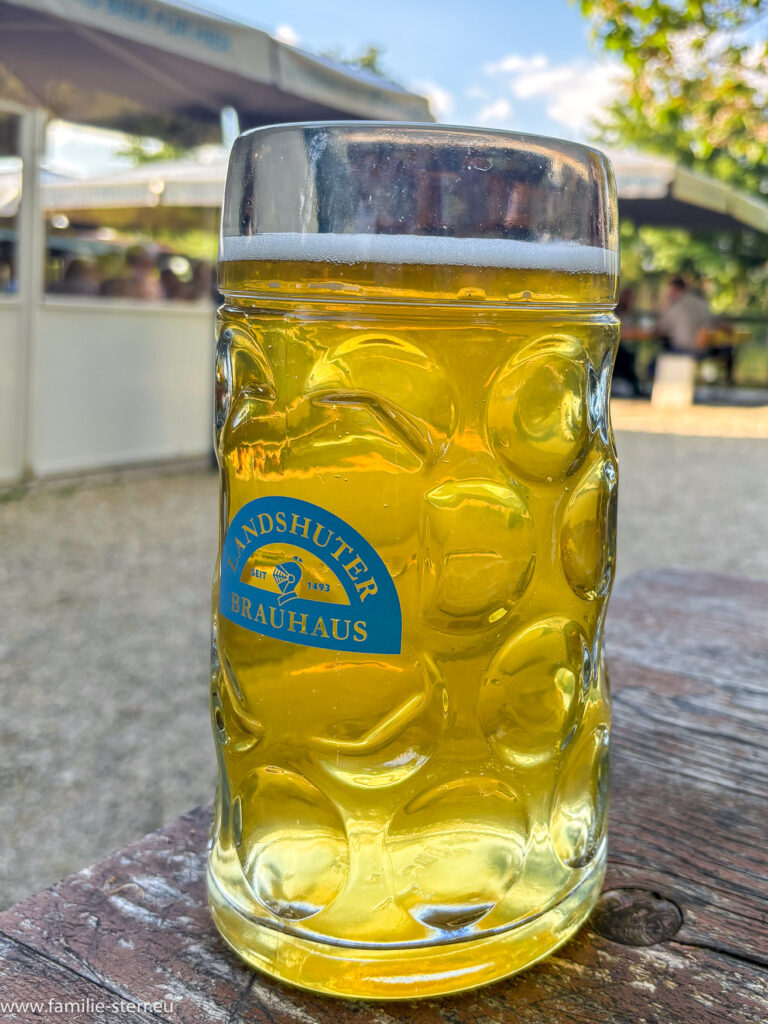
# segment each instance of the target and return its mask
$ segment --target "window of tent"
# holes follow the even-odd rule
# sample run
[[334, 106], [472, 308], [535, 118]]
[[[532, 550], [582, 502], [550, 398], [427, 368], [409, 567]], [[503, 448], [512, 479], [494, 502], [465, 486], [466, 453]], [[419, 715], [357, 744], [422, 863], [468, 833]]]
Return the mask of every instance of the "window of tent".
[[45, 290], [48, 295], [77, 296], [90, 298], [185, 303], [217, 300], [215, 273], [219, 212], [213, 208], [125, 208], [106, 209], [47, 209], [46, 214], [46, 251]]
[[21, 175], [22, 165], [19, 153], [19, 117], [15, 114], [5, 112], [0, 108], [0, 300], [15, 295], [18, 289], [18, 215], [21, 197]]

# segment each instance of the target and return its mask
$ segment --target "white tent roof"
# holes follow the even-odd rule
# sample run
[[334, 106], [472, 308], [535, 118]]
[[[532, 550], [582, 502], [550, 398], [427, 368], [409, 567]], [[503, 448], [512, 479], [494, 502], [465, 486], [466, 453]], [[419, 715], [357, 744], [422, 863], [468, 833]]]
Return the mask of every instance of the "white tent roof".
[[[9, 158], [0, 158], [0, 217], [13, 217], [17, 212], [21, 189], [21, 160], [14, 157]], [[44, 188], [48, 185], [68, 182], [77, 180], [70, 175], [44, 166], [41, 170], [41, 180]]]
[[[768, 234], [768, 203], [733, 189], [727, 184], [689, 171], [661, 158], [612, 152], [610, 156], [616, 173], [620, 215], [641, 224], [688, 227], [694, 230], [749, 228]], [[43, 179], [43, 205], [47, 210], [63, 212], [88, 209], [170, 207], [216, 207], [220, 205], [226, 173], [227, 155], [220, 147], [203, 147], [193, 156], [174, 161], [149, 163], [104, 177], [78, 180], [64, 180], [51, 176]], [[19, 182], [17, 170], [0, 174], [0, 215], [11, 216], [17, 206]]]
[[[48, 211], [58, 211], [145, 208], [163, 206], [205, 207], [216, 208], [221, 205], [228, 155], [222, 148], [210, 146], [201, 148], [194, 156], [173, 161], [154, 161], [109, 175], [90, 178], [72, 178], [43, 170], [42, 179], [43, 208]], [[13, 217], [18, 209], [21, 186], [20, 161], [7, 161], [9, 166], [0, 169], [0, 217]]]
[[608, 152], [615, 170], [621, 215], [640, 224], [687, 227], [693, 229], [728, 229], [746, 227], [768, 234], [768, 202], [736, 190], [728, 184], [688, 170], [664, 158], [633, 153]]
[[244, 127], [276, 122], [351, 118], [418, 121], [432, 121], [427, 99], [410, 93], [384, 77], [305, 52], [278, 41], [257, 28], [207, 14], [185, 4], [163, 0], [112, 3], [103, 0], [0, 0], [0, 94], [23, 99], [30, 105], [47, 107], [54, 116], [77, 122], [113, 127], [140, 134], [174, 136], [189, 143], [215, 137], [215, 131], [200, 133], [201, 124], [217, 128], [221, 109], [232, 105], [239, 113]]
[[43, 186], [43, 208], [57, 211], [137, 207], [142, 208], [158, 206], [220, 207], [226, 175], [228, 155], [222, 150], [207, 147], [197, 158], [188, 158], [167, 162], [150, 162], [117, 174], [96, 178], [54, 183]]
[[[751, 228], [768, 234], [768, 202], [738, 192], [725, 183], [696, 174], [665, 160], [633, 154], [611, 153], [611, 157], [616, 173], [620, 215], [638, 223], [688, 227], [694, 230]], [[227, 157], [222, 150], [207, 146], [197, 157], [175, 161], [150, 163], [112, 176], [80, 181], [51, 182], [43, 186], [44, 207], [51, 210], [101, 209], [118, 207], [191, 206], [216, 207], [220, 205], [226, 173]]]

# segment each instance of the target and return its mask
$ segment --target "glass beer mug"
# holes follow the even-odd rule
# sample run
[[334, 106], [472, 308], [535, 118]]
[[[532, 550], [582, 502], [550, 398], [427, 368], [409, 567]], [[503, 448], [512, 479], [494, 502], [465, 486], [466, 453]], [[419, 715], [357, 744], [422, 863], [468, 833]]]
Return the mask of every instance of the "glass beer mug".
[[222, 936], [248, 963], [286, 982], [338, 996], [394, 999], [457, 992], [514, 973], [553, 951], [581, 926], [597, 898], [604, 872], [609, 705], [601, 635], [614, 565], [617, 469], [607, 402], [618, 330], [613, 310], [617, 271], [616, 207], [610, 165], [599, 152], [571, 143], [501, 132], [423, 125], [320, 123], [261, 128], [239, 137], [231, 156], [222, 223], [216, 383], [216, 441], [221, 480], [221, 545], [213, 605], [212, 722], [220, 770], [209, 861], [209, 903]]

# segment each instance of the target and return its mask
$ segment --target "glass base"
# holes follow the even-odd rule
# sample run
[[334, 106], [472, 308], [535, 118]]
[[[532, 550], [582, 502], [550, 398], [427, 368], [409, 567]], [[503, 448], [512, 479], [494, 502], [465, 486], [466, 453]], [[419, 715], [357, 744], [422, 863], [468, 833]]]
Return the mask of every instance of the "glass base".
[[213, 919], [224, 940], [249, 965], [281, 981], [330, 996], [382, 1000], [406, 1000], [457, 993], [502, 979], [533, 965], [567, 941], [585, 921], [598, 898], [605, 872], [605, 845], [577, 886], [559, 903], [542, 914], [500, 933], [482, 938], [437, 945], [392, 948], [340, 946], [297, 937], [256, 922], [228, 903], [210, 873], [208, 879], [209, 901]]

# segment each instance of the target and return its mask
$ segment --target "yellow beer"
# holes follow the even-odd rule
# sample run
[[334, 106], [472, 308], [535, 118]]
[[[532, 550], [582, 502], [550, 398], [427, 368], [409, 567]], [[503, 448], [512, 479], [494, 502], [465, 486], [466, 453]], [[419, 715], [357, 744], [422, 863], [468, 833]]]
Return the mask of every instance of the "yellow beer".
[[585, 246], [533, 242], [377, 235], [361, 244], [352, 236], [320, 239], [325, 252], [254, 250], [249, 238], [224, 238], [217, 354], [217, 449], [221, 470], [222, 554], [214, 597], [212, 717], [220, 768], [208, 886], [215, 921], [227, 941], [249, 963], [285, 981], [337, 995], [395, 999], [463, 990], [512, 973], [545, 956], [578, 929], [595, 901], [604, 872], [609, 708], [601, 632], [614, 560], [617, 469], [606, 400], [618, 328], [609, 308], [614, 254]]

